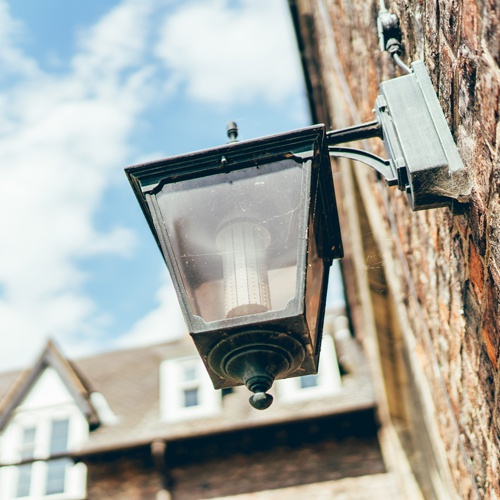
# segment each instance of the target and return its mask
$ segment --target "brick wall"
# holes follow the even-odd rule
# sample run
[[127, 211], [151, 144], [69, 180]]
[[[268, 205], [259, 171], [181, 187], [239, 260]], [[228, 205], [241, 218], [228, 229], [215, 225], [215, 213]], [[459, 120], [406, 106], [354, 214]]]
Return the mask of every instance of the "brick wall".
[[[376, 435], [377, 426], [374, 411], [370, 409], [351, 413], [267, 426], [177, 440], [168, 442], [154, 460], [149, 446], [88, 456], [83, 459], [88, 468], [88, 500], [156, 500], [160, 499], [183, 500], [207, 499], [316, 484], [313, 490], [325, 495], [329, 492], [350, 493], [344, 498], [358, 498], [373, 474], [375, 488], [390, 498], [397, 498], [397, 488], [391, 475], [386, 473]], [[338, 479], [352, 479], [336, 485]], [[302, 497], [307, 498], [307, 488]], [[361, 479], [358, 487], [356, 477]]]
[[[240, 432], [209, 436], [203, 439], [186, 440], [168, 445], [167, 454], [172, 482], [172, 500], [186, 500], [215, 498], [273, 490], [317, 483], [317, 490], [324, 492], [320, 489], [323, 483], [344, 478], [356, 478], [383, 474], [385, 470], [376, 436], [374, 412], [370, 410], [333, 417], [255, 429], [247, 429]], [[384, 493], [388, 495], [394, 490], [388, 485]], [[352, 484], [351, 492], [363, 493]]]
[[343, 443], [328, 441], [295, 448], [291, 448], [285, 445], [272, 451], [272, 453], [260, 452], [249, 454], [238, 454], [230, 458], [212, 460], [173, 470], [172, 474], [175, 486], [172, 497], [176, 500], [204, 499], [284, 488], [292, 486], [332, 481], [348, 477], [357, 477], [380, 473], [384, 471], [380, 455], [376, 446], [376, 441], [351, 439]]
[[104, 453], [99, 455], [95, 455], [84, 460], [88, 467], [87, 496], [88, 500], [156, 500], [158, 491], [162, 489], [162, 482], [154, 466], [149, 446], [132, 450], [128, 450]]
[[[358, 165], [355, 176], [375, 239], [383, 246], [384, 267], [388, 273], [389, 294], [395, 303], [400, 325], [409, 327], [414, 348], [408, 352], [414, 367], [422, 373], [430, 398], [425, 405], [438, 432], [454, 485], [460, 497], [500, 498], [499, 434], [500, 430], [499, 399], [500, 381], [498, 370], [500, 339], [500, 174], [497, 137], [500, 87], [500, 5], [492, 0], [386, 0], [387, 7], [401, 20], [406, 63], [422, 58], [425, 62], [461, 155], [475, 185], [470, 205], [464, 215], [453, 215], [447, 208], [412, 214], [403, 193], [378, 183], [374, 175]], [[315, 31], [308, 43], [316, 45], [323, 88], [329, 108], [330, 126], [336, 127], [371, 119], [379, 81], [400, 75], [387, 54], [379, 52], [376, 31], [376, 18], [380, 5], [379, 1], [310, 0], [297, 3], [303, 15], [314, 18]], [[347, 235], [347, 257], [345, 269], [349, 269], [352, 246]], [[380, 143], [372, 142], [371, 149], [381, 153]], [[351, 307], [356, 312], [356, 297], [352, 294]], [[340, 187], [349, 195], [349, 185]], [[345, 226], [347, 216], [341, 202]]]

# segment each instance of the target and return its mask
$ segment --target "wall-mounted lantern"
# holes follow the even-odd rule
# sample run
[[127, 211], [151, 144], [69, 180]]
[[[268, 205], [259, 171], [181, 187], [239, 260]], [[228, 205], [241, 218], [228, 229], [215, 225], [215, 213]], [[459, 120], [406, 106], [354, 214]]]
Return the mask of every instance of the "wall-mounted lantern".
[[[396, 184], [406, 192], [413, 210], [456, 204], [466, 201], [470, 192], [470, 185], [423, 62], [415, 62], [411, 74], [382, 83], [376, 105], [376, 121], [327, 133], [323, 124], [257, 140], [230, 143], [221, 147], [129, 167], [126, 172], [170, 271], [189, 331], [212, 379], [215, 389], [244, 384], [255, 394], [249, 400], [258, 409], [268, 408], [273, 398], [266, 393], [275, 379], [311, 374], [317, 372], [329, 269], [332, 260], [342, 257], [342, 246], [329, 155], [347, 157], [367, 163], [380, 172], [390, 185]], [[383, 138], [388, 157], [387, 161], [364, 151], [336, 146], [349, 141], [376, 136]]]
[[229, 387], [243, 383], [256, 394], [251, 401], [258, 408], [269, 406], [273, 398], [265, 393], [276, 378], [310, 374], [317, 371], [329, 267], [333, 259], [342, 257], [342, 247], [324, 126], [320, 125], [268, 138], [242, 142], [233, 142], [222, 147], [128, 168], [127, 174], [160, 247], [172, 276], [188, 328], [216, 388]]

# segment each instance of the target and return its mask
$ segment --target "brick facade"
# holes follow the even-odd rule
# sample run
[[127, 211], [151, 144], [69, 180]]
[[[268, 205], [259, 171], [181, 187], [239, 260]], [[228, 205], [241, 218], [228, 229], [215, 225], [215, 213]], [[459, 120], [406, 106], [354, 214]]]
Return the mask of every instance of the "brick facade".
[[171, 444], [167, 450], [172, 481], [172, 496], [174, 500], [206, 499], [253, 493], [337, 480], [348, 477], [356, 478], [385, 473], [385, 469], [376, 436], [375, 414], [371, 410], [328, 418], [317, 419], [257, 429], [250, 429], [228, 434], [209, 436], [202, 440], [190, 440]]
[[[51, 341], [32, 368], [17, 374], [0, 374], [0, 419], [4, 420], [6, 432], [0, 428], [0, 471], [2, 482], [1, 498], [13, 498], [19, 475], [9, 474], [26, 461], [18, 455], [3, 455], [3, 449], [21, 449], [19, 424], [13, 423], [17, 407], [26, 395], [38, 391], [37, 399], [47, 402], [46, 396], [51, 390], [37, 384], [47, 370], [59, 381], [65, 395], [71, 391], [79, 405], [75, 405], [75, 412], [80, 418], [81, 443], [55, 455], [53, 459], [63, 456], [78, 463], [76, 469], [83, 472], [81, 488], [76, 494], [66, 491], [70, 497], [92, 500], [189, 500], [257, 495], [262, 498], [283, 498], [289, 495], [306, 498], [338, 494], [347, 499], [358, 500], [372, 478], [376, 490], [386, 498], [400, 498], [395, 475], [387, 472], [377, 435], [379, 428], [375, 410], [375, 398], [371, 377], [360, 346], [351, 335], [346, 316], [329, 311], [326, 317], [324, 333], [334, 339], [338, 360], [332, 346], [328, 357], [324, 338], [322, 363], [340, 363], [341, 381], [326, 379], [335, 386], [333, 391], [314, 391], [325, 387], [296, 388], [295, 398], [287, 399], [292, 393], [277, 385], [272, 389], [275, 400], [272, 407], [264, 412], [253, 409], [248, 403], [248, 390], [243, 386], [218, 394], [218, 411], [202, 418], [196, 413], [184, 414], [182, 418], [167, 420], [162, 412], [161, 397], [167, 383], [175, 385], [175, 380], [167, 379], [161, 363], [190, 359], [202, 365], [189, 338], [169, 343], [100, 354], [69, 362]], [[75, 482], [72, 465], [68, 470], [67, 486]], [[35, 461], [46, 461], [44, 455]]]
[[[374, 478], [374, 486], [388, 498], [398, 498], [397, 488], [393, 477], [386, 472], [376, 435], [376, 425], [373, 409], [359, 412], [284, 424], [169, 441], [156, 459], [150, 446], [140, 446], [133, 449], [104, 452], [81, 457], [88, 467], [88, 500], [155, 500], [162, 489], [167, 499], [176, 500], [215, 499], [255, 493], [297, 488], [307, 496], [308, 485], [321, 495], [331, 492], [343, 492], [345, 498], [357, 499], [369, 479]], [[326, 489], [321, 486], [325, 482], [331, 483]]]
[[98, 454], [85, 459], [88, 469], [87, 500], [109, 500], [113, 499], [134, 500], [152, 500], [156, 499], [158, 491], [162, 489], [162, 482], [161, 477], [155, 469], [149, 446]]
[[[364, 286], [369, 287], [378, 344], [384, 341], [382, 328], [400, 332], [404, 370], [402, 395], [412, 384], [420, 402], [421, 418], [429, 434], [437, 469], [442, 476], [430, 489], [429, 497], [440, 496], [438, 484], [453, 497], [452, 487], [460, 498], [500, 498], [500, 422], [499, 407], [500, 379], [498, 371], [500, 340], [500, 173], [497, 140], [500, 86], [500, 59], [499, 4], [491, 0], [392, 0], [386, 7], [400, 18], [406, 63], [419, 59], [425, 62], [464, 163], [474, 182], [472, 198], [463, 215], [454, 215], [446, 208], [412, 214], [404, 194], [379, 182], [369, 168], [358, 164], [352, 167], [339, 162], [335, 179], [342, 194], [340, 206], [346, 255], [344, 270], [353, 320], [358, 337], [369, 339], [370, 326], [362, 291]], [[311, 100], [318, 116], [324, 115], [328, 126], [335, 128], [373, 119], [372, 110], [380, 81], [401, 75], [387, 54], [379, 51], [376, 27], [380, 1], [350, 2], [339, 0], [291, 1], [299, 9], [305, 67], [309, 75]], [[360, 245], [364, 254], [365, 276], [358, 272]], [[375, 153], [382, 153], [381, 142], [372, 141], [369, 146]], [[376, 292], [376, 267], [383, 268]], [[391, 389], [386, 382], [385, 397], [391, 399]], [[385, 353], [381, 347], [383, 365], [391, 353]], [[388, 401], [389, 413], [394, 414], [394, 406]], [[359, 242], [352, 227], [357, 224]], [[414, 414], [405, 417], [410, 421], [416, 420]]]

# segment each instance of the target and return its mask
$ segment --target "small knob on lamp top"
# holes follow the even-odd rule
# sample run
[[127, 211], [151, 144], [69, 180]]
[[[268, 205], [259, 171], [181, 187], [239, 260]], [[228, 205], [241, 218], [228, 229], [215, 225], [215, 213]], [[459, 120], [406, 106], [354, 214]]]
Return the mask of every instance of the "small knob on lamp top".
[[237, 124], [233, 121], [232, 121], [228, 123], [226, 127], [227, 133], [229, 139], [229, 143], [237, 142], [238, 132], [238, 128]]

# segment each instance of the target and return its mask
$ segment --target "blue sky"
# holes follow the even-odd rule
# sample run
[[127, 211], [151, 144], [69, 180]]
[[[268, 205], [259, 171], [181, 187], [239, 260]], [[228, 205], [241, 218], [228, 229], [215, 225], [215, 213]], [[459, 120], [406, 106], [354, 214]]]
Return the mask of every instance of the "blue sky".
[[309, 119], [296, 46], [285, 0], [97, 0], [82, 2], [63, 0], [0, 0], [0, 164], [1, 176], [0, 191], [2, 244], [0, 248], [0, 327], [2, 334], [0, 370], [27, 364], [38, 354], [48, 336], [54, 337], [68, 355], [75, 357], [101, 350], [162, 341], [185, 332], [165, 266], [124, 175], [123, 168], [134, 163], [224, 144], [226, 122], [238, 121], [241, 138], [247, 139], [307, 126]]

